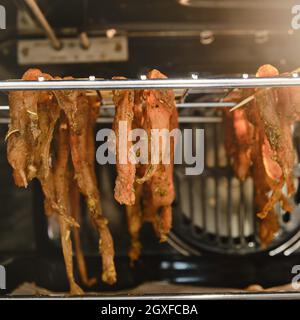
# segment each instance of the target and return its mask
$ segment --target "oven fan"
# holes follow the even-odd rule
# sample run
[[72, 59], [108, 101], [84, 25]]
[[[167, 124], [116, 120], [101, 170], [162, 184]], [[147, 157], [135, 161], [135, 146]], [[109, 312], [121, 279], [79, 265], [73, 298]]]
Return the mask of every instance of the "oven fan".
[[[272, 256], [281, 253], [288, 255], [300, 248], [300, 209], [297, 205], [300, 201], [300, 185], [298, 181], [299, 173], [295, 166], [295, 184], [297, 192], [293, 200], [295, 207], [293, 212], [283, 212], [279, 206], [275, 207], [280, 227], [272, 243], [266, 248], [262, 249], [258, 233], [258, 220], [255, 216], [253, 182], [251, 177], [242, 182], [235, 177], [232, 169], [227, 160], [223, 142], [223, 129], [222, 122], [204, 123], [195, 125], [189, 125], [188, 128], [203, 128], [205, 133], [205, 169], [201, 176], [186, 176], [183, 167], [175, 166], [175, 184], [177, 197], [174, 204], [174, 221], [172, 231], [168, 240], [173, 247], [184, 255], [199, 255], [205, 252], [210, 252], [229, 255], [241, 255], [259, 253], [265, 253]], [[300, 126], [296, 125], [294, 129], [294, 146], [300, 146]], [[296, 147], [298, 158], [300, 154]]]

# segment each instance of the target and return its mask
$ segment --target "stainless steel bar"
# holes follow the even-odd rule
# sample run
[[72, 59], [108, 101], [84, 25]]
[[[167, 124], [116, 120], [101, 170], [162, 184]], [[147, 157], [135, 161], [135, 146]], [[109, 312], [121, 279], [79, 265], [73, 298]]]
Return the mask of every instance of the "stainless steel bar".
[[210, 108], [219, 107], [230, 107], [230, 108], [235, 106], [236, 105], [235, 103], [225, 102], [197, 102], [195, 103], [179, 103], [176, 105], [178, 109], [179, 108], [193, 108], [212, 107]]
[[273, 78], [234, 78], [212, 79], [163, 79], [141, 80], [64, 80], [30, 81], [24, 81], [20, 80], [14, 81], [0, 81], [0, 90], [54, 90], [77, 89], [88, 90], [86, 89], [102, 90], [125, 89], [174, 89], [178, 88], [182, 89], [189, 88], [217, 88], [221, 89], [228, 88], [246, 88], [277, 87], [300, 86], [300, 77], [277, 77]]
[[240, 191], [239, 213], [238, 215], [239, 223], [239, 233], [240, 243], [242, 247], [244, 247], [246, 243], [244, 226], [245, 224], [245, 206], [244, 187], [244, 182], [240, 181], [239, 185]]
[[26, 3], [32, 12], [33, 14], [41, 25], [49, 39], [50, 40], [53, 47], [54, 48], [58, 50], [61, 48], [61, 43], [57, 37], [56, 36], [54, 31], [48, 22], [46, 18], [41, 10], [37, 4], [35, 0], [25, 0]]
[[227, 177], [228, 188], [227, 189], [227, 198], [226, 217], [227, 229], [228, 245], [231, 246], [232, 246], [233, 242], [232, 231], [232, 208], [232, 179], [231, 177]]
[[[179, 122], [182, 123], [218, 123], [222, 122], [222, 118], [218, 117], [179, 117]], [[97, 119], [97, 123], [101, 123], [103, 124], [107, 123], [108, 124], [113, 122], [113, 117], [100, 117]], [[8, 119], [10, 118], [0, 118], [0, 124], [8, 124], [10, 120]]]
[[[207, 102], [203, 103], [199, 102], [200, 103], [180, 103], [176, 104], [177, 108], [194, 108], [217, 107], [233, 107], [237, 104], [233, 103], [214, 102]], [[114, 109], [115, 107], [114, 105], [110, 104], [106, 105], [102, 105], [101, 108], [102, 109]], [[9, 106], [0, 106], [0, 111], [7, 111], [9, 110]]]
[[[214, 187], [215, 199], [214, 216], [215, 230], [216, 240], [219, 245], [220, 243], [220, 225], [219, 227], [220, 220], [219, 213], [220, 215], [219, 198], [220, 200], [219, 191], [219, 179], [218, 174], [214, 174]], [[213, 132], [214, 132], [213, 136], [214, 152], [214, 167], [218, 169], [219, 169], [219, 157], [218, 153], [219, 149], [218, 140], [218, 135], [216, 123], [213, 128]]]
[[134, 301], [139, 300], [151, 300], [155, 301], [168, 300], [296, 300], [300, 300], [300, 293], [296, 291], [297, 292], [265, 292], [258, 293], [252, 292], [248, 292], [204, 293], [195, 293], [173, 294], [161, 294], [133, 295], [119, 295], [99, 296], [101, 295], [94, 296], [90, 295], [78, 297], [59, 294], [54, 294], [50, 297], [44, 296], [35, 297], [29, 296], [16, 296], [8, 295], [0, 298], [0, 301], [17, 300], [75, 300], [88, 300], [111, 301], [125, 300], [129, 301], [134, 300]]

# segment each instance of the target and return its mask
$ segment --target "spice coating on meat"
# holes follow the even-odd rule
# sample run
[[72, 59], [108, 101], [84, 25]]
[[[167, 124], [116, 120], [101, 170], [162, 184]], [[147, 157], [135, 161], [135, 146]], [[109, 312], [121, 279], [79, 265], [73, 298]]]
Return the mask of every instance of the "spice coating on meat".
[[[34, 140], [39, 136], [40, 132], [40, 130], [38, 126], [38, 114], [37, 109], [38, 105], [38, 101], [42, 93], [39, 91], [30, 90], [26, 91], [23, 91], [24, 100], [26, 112], [27, 112], [30, 120], [30, 129]], [[29, 69], [29, 70], [25, 72], [22, 78], [22, 80], [38, 80], [40, 77], [44, 77], [44, 74], [38, 69]]]
[[26, 138], [28, 134], [28, 128], [29, 122], [24, 105], [23, 96], [23, 91], [15, 91], [9, 93], [10, 117], [11, 121], [10, 123], [9, 130], [6, 137], [7, 143], [7, 154], [8, 160], [13, 169], [13, 174], [16, 185], [21, 187], [22, 186], [27, 187], [28, 183], [27, 174], [27, 169], [30, 153], [30, 147]]
[[[133, 205], [135, 201], [134, 183], [135, 179], [135, 165], [132, 161], [131, 149], [132, 143], [130, 140], [129, 134], [132, 128], [132, 123], [134, 116], [133, 108], [134, 108], [134, 90], [113, 90], [113, 99], [115, 106], [115, 115], [113, 124], [113, 128], [116, 138], [116, 160], [117, 176], [115, 186], [115, 198], [120, 204]], [[120, 132], [120, 125], [126, 125], [126, 132]], [[120, 139], [124, 139], [124, 144], [120, 143]], [[119, 77], [114, 79], [125, 79]]]
[[70, 210], [69, 193], [70, 181], [72, 178], [72, 172], [69, 161], [70, 159], [69, 133], [67, 121], [63, 116], [61, 119], [57, 134], [56, 157], [53, 173], [54, 175], [54, 181], [56, 196], [56, 200], [62, 214], [59, 214], [58, 219], [60, 227], [62, 248], [67, 272], [68, 279], [70, 284], [70, 290], [71, 294], [83, 294], [82, 290], [76, 283], [74, 279], [73, 268], [72, 242], [71, 239], [71, 229], [72, 225], [64, 217], [70, 217]]
[[[235, 102], [253, 94], [254, 98], [246, 107], [233, 111], [232, 113], [239, 111], [243, 118], [244, 124], [252, 126], [253, 130], [249, 130], [249, 140], [253, 142], [248, 144], [250, 151], [251, 168], [250, 172], [247, 159], [247, 170], [252, 176], [254, 181], [255, 195], [255, 204], [258, 215], [261, 219], [259, 232], [262, 246], [266, 246], [271, 242], [279, 227], [277, 216], [274, 207], [276, 203], [280, 203], [283, 210], [290, 211], [294, 208], [290, 203], [287, 197], [291, 195], [294, 191], [293, 179], [292, 174], [295, 156], [292, 139], [292, 132], [291, 125], [295, 120], [295, 107], [291, 104], [292, 98], [290, 88], [268, 88], [264, 89], [249, 89], [239, 90], [236, 95], [228, 98]], [[257, 77], [273, 77], [279, 75], [278, 70], [270, 65], [263, 65], [257, 72]], [[238, 147], [227, 141], [227, 153], [230, 155], [238, 154], [234, 159], [234, 168], [239, 167], [239, 160], [241, 157], [238, 153], [243, 151], [244, 146]], [[225, 124], [228, 128], [228, 135], [235, 134], [234, 123], [239, 124], [240, 115], [237, 120], [227, 112], [224, 120], [230, 122]], [[242, 179], [244, 175], [241, 176], [239, 170], [235, 169], [238, 177]], [[284, 194], [283, 187], [287, 185], [287, 195]], [[234, 100], [237, 96], [238, 100]]]
[[[89, 279], [86, 264], [83, 252], [81, 246], [80, 232], [79, 228], [74, 228], [73, 233], [75, 249], [77, 264], [80, 277], [83, 284], [88, 287], [93, 286], [98, 280], [94, 277]], [[74, 171], [73, 168], [70, 175], [69, 184], [69, 200], [70, 212], [74, 220], [81, 224], [80, 207], [80, 193], [78, 188], [75, 184], [74, 175]]]
[[[140, 240], [140, 232], [143, 222], [143, 210], [142, 206], [143, 194], [143, 185], [136, 183], [134, 185], [135, 199], [135, 203], [132, 205], [126, 205], [126, 213], [128, 229], [131, 238], [131, 242], [130, 247], [128, 254], [130, 261], [131, 266], [133, 266], [135, 261], [139, 259], [141, 251], [142, 246]], [[133, 111], [134, 115], [132, 123], [132, 129], [139, 129], [143, 127], [144, 118], [143, 117], [144, 100], [143, 99], [143, 90], [136, 90], [134, 93], [134, 106]], [[144, 175], [143, 166], [140, 164], [136, 164], [135, 173], [138, 178]], [[137, 154], [139, 151], [137, 149]]]
[[112, 237], [108, 228], [108, 222], [102, 213], [99, 191], [97, 185], [97, 181], [93, 165], [87, 152], [89, 139], [87, 137], [91, 134], [90, 115], [90, 109], [89, 102], [86, 96], [83, 92], [76, 91], [74, 92], [69, 92], [65, 95], [55, 92], [55, 95], [59, 97], [58, 102], [62, 109], [67, 111], [68, 122], [74, 124], [70, 126], [70, 140], [72, 161], [74, 166], [76, 180], [81, 193], [85, 196], [91, 218], [97, 228], [100, 237], [99, 244], [99, 248], [102, 258], [102, 265], [103, 269], [102, 276], [102, 280], [107, 283], [112, 284], [116, 282], [116, 273], [114, 263], [114, 250]]
[[[248, 120], [244, 109], [238, 109], [232, 112], [226, 108], [224, 108], [223, 113], [224, 123], [225, 145], [225, 149], [230, 162], [232, 163], [236, 175], [241, 181], [245, 180], [249, 173], [250, 168], [251, 164], [251, 151], [253, 146], [254, 140], [254, 127]], [[238, 102], [243, 98], [241, 89], [237, 91], [232, 91], [224, 100], [224, 102], [230, 101], [231, 102]]]
[[[171, 206], [174, 200], [175, 196], [173, 177], [174, 147], [175, 143], [170, 134], [172, 130], [178, 128], [178, 116], [175, 101], [175, 96], [173, 90], [144, 90], [143, 97], [145, 102], [143, 118], [143, 126], [149, 136], [153, 139], [151, 135], [152, 130], [161, 130], [160, 133], [162, 133], [164, 129], [167, 135], [160, 134], [158, 140], [153, 144], [149, 140], [150, 152], [149, 156], [151, 164], [143, 167], [144, 174], [142, 178], [137, 179], [137, 183], [144, 183], [144, 193], [143, 197], [144, 211], [144, 220], [152, 223], [155, 231], [162, 242], [166, 240], [172, 224], [172, 210]], [[153, 70], [148, 73], [148, 79], [163, 78], [167, 77], [157, 70]], [[171, 147], [167, 150], [163, 140], [164, 140]], [[153, 156], [154, 153], [157, 157], [155, 160]]]

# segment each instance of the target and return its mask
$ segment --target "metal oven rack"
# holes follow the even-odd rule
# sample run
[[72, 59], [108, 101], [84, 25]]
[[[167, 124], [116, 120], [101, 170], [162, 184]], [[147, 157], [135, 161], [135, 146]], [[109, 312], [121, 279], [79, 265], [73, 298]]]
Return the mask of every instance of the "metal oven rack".
[[98, 80], [93, 76], [89, 77], [89, 80], [45, 80], [41, 78], [37, 81], [12, 80], [6, 81], [0, 81], [0, 90], [63, 90], [67, 89], [96, 90], [132, 89], [190, 89], [194, 88], [198, 89], [205, 88], [223, 89], [244, 88], [278, 87], [295, 86], [300, 86], [300, 79], [297, 73], [295, 73], [290, 76], [266, 78], [252, 78], [245, 75], [241, 78], [232, 77], [232, 78], [213, 79], [209, 78], [195, 79], [170, 79], [132, 80], [128, 79], [120, 80]]
[[[182, 89], [182, 97], [186, 97], [186, 93], [196, 89], [197, 90], [209, 92], [209, 90], [222, 89], [249, 88], [262, 88], [277, 87], [300, 86], [300, 78], [298, 73], [294, 73], [289, 76], [284, 76], [261, 78], [250, 77], [245, 73], [242, 77], [220, 78], [200, 78], [199, 80], [197, 75], [192, 75], [192, 79], [185, 78], [179, 79], [153, 79], [149, 80], [145, 79], [141, 75], [141, 79], [103, 80], [91, 75], [88, 79], [68, 80], [46, 80], [42, 77], [37, 81], [12, 80], [0, 81], [0, 91], [25, 90], [91, 90], [108, 91], [116, 89], [174, 89], [178, 90]], [[205, 102], [187, 103], [185, 102], [177, 103], [177, 108], [199, 108], [222, 107], [235, 107], [234, 103], [215, 102]], [[182, 123], [191, 122], [200, 122], [204, 119], [200, 117], [197, 118], [185, 117], [179, 119]], [[110, 118], [103, 118], [98, 121], [100, 123], [108, 123], [113, 120]], [[0, 106], [0, 111], [5, 111], [9, 110], [9, 106]], [[112, 104], [104, 105], [102, 109], [114, 108]], [[206, 121], [217, 121], [217, 119], [206, 119]]]

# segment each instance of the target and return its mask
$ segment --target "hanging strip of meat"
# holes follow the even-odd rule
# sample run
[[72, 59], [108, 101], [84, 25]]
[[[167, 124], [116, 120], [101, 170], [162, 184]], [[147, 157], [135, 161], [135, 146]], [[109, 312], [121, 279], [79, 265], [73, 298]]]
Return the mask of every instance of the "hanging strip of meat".
[[[129, 138], [129, 134], [132, 128], [132, 123], [134, 115], [133, 109], [134, 107], [134, 90], [113, 90], [113, 99], [115, 106], [115, 115], [113, 124], [113, 128], [116, 138], [116, 162], [117, 176], [115, 186], [115, 198], [120, 204], [133, 205], [135, 201], [134, 183], [135, 179], [135, 165], [130, 158], [131, 156], [130, 151], [132, 144]], [[120, 132], [121, 128], [120, 125], [126, 125], [125, 132]], [[115, 77], [112, 79], [125, 79], [120, 77]]]
[[[262, 246], [266, 246], [271, 242], [279, 227], [276, 214], [274, 210], [274, 205], [279, 202], [284, 211], [291, 211], [292, 207], [282, 189], [286, 183], [289, 197], [294, 191], [292, 173], [294, 161], [294, 153], [292, 141], [292, 133], [291, 126], [293, 115], [296, 113], [290, 103], [292, 99], [289, 88], [269, 89], [260, 89], [254, 90], [250, 89], [238, 90], [227, 97], [227, 101], [232, 101], [237, 102], [247, 96], [254, 94], [255, 99], [250, 102], [246, 108], [236, 110], [232, 113], [225, 111], [225, 130], [227, 126], [225, 141], [227, 153], [233, 160], [233, 166], [238, 177], [242, 179], [250, 172], [253, 177], [255, 188], [255, 203], [258, 215], [262, 219], [259, 232]], [[277, 69], [270, 65], [265, 65], [260, 67], [257, 73], [257, 77], [262, 77], [277, 76], [279, 73]], [[234, 115], [239, 112], [238, 117]], [[253, 167], [249, 170], [250, 164]]]
[[114, 253], [113, 240], [108, 227], [108, 222], [102, 213], [99, 191], [97, 185], [97, 181], [94, 168], [91, 165], [86, 151], [88, 147], [87, 137], [90, 132], [89, 128], [90, 122], [90, 110], [88, 100], [84, 92], [74, 91], [67, 92], [63, 91], [54, 91], [60, 106], [66, 113], [70, 127], [70, 136], [71, 152], [75, 173], [75, 177], [80, 191], [85, 197], [91, 218], [98, 230], [100, 238], [99, 243], [99, 248], [102, 258], [102, 280], [107, 283], [112, 284], [116, 282], [116, 274], [114, 262]]
[[[130, 259], [131, 266], [133, 266], [134, 262], [138, 260], [140, 255], [142, 246], [140, 242], [139, 236], [143, 221], [142, 205], [143, 189], [143, 185], [136, 183], [134, 184], [135, 196], [135, 203], [132, 205], [126, 205], [126, 211], [128, 230], [131, 237], [131, 243], [128, 255]], [[143, 95], [143, 91], [137, 89], [134, 93], [134, 109], [133, 107], [134, 116], [132, 124], [132, 129], [141, 129], [143, 126], [143, 110], [144, 104]], [[136, 164], [135, 172], [137, 177], [143, 176], [141, 164]]]
[[[28, 182], [35, 178], [40, 181], [45, 197], [45, 211], [48, 215], [56, 213], [60, 224], [63, 249], [67, 272], [71, 287], [71, 293], [83, 293], [74, 280], [72, 266], [72, 247], [69, 237], [69, 227], [78, 225], [72, 218], [67, 216], [68, 210], [65, 204], [65, 180], [57, 173], [61, 167], [64, 173], [66, 173], [63, 155], [66, 147], [64, 144], [60, 150], [56, 168], [54, 169], [50, 154], [50, 150], [53, 138], [54, 130], [59, 117], [60, 110], [51, 92], [43, 91], [29, 92], [19, 92], [10, 93], [9, 100], [12, 119], [11, 127], [7, 136], [8, 142], [8, 158], [14, 169], [16, 183], [21, 186], [27, 186]], [[37, 74], [51, 80], [51, 75], [43, 74], [40, 71], [30, 70], [24, 76], [25, 79], [36, 80], [36, 76], [33, 77], [32, 74]]]
[[[13, 174], [16, 185], [22, 187], [27, 187], [29, 181], [33, 179], [36, 175], [37, 168], [35, 168], [33, 163], [34, 159], [33, 152], [35, 148], [36, 140], [40, 133], [40, 129], [38, 127], [38, 117], [37, 115], [38, 101], [41, 95], [41, 91], [15, 91], [9, 93], [10, 116], [11, 121], [6, 138], [7, 142], [7, 152], [8, 160], [14, 171]], [[37, 80], [39, 76], [43, 75], [41, 71], [37, 69], [29, 69], [22, 77], [23, 80]]]
[[[167, 130], [168, 134], [172, 130], [178, 127], [178, 116], [175, 103], [175, 96], [173, 90], [144, 90], [145, 105], [144, 112], [144, 127], [150, 137], [150, 154], [151, 162], [144, 171], [144, 175], [142, 179], [137, 179], [137, 183], [145, 183], [144, 190], [144, 220], [152, 222], [154, 229], [162, 242], [166, 240], [172, 224], [172, 210], [171, 206], [175, 196], [173, 177], [174, 145], [169, 139], [170, 146], [169, 163], [163, 159], [164, 153], [168, 154], [167, 149], [164, 149], [163, 136], [161, 135], [157, 144], [151, 144], [153, 129], [158, 129], [162, 134], [162, 130]], [[167, 77], [157, 70], [151, 70], [148, 75], [148, 79], [165, 78]], [[153, 154], [158, 154], [158, 163], [152, 163], [153, 159]], [[167, 138], [171, 136], [169, 134]]]
[[68, 279], [70, 284], [70, 292], [73, 294], [83, 294], [83, 290], [75, 283], [73, 272], [72, 244], [70, 234], [72, 227], [78, 228], [79, 226], [70, 214], [69, 199], [69, 182], [71, 175], [69, 164], [70, 153], [69, 142], [69, 135], [65, 116], [61, 116], [59, 127], [57, 133], [55, 148], [56, 152], [51, 162], [52, 166], [50, 169], [50, 147], [52, 142], [55, 125], [57, 123], [60, 112], [59, 108], [52, 94], [48, 92], [41, 92], [37, 109], [38, 121], [38, 126], [40, 129], [40, 133], [37, 139], [34, 150], [34, 166], [36, 169], [36, 177], [40, 180], [45, 197], [45, 208], [48, 212], [57, 214], [58, 221], [60, 226], [61, 240]]
[[[88, 274], [85, 260], [84, 255], [82, 251], [81, 245], [80, 232], [79, 228], [74, 228], [73, 232], [75, 249], [77, 264], [81, 280], [84, 285], [89, 287], [94, 285], [97, 281], [96, 277], [90, 278], [88, 276]], [[81, 224], [80, 213], [81, 212], [80, 207], [80, 193], [78, 188], [74, 179], [74, 171], [71, 180], [70, 178], [69, 195], [69, 199], [70, 211], [74, 220]]]
[[[34, 141], [39, 136], [40, 132], [40, 130], [38, 126], [38, 118], [37, 107], [39, 98], [41, 94], [41, 92], [36, 90], [23, 91], [24, 101], [26, 101], [25, 108], [30, 120], [30, 128]], [[29, 70], [25, 72], [22, 78], [22, 80], [38, 80], [39, 78], [44, 76], [44, 74], [38, 69], [29, 69]]]
[[[272, 90], [262, 90], [255, 95], [256, 99], [252, 104], [252, 108], [251, 112], [259, 131], [259, 139], [261, 148], [259, 151], [261, 152], [267, 181], [273, 193], [266, 204], [258, 214], [258, 217], [265, 218], [277, 202], [281, 202], [286, 211], [290, 211], [292, 208], [282, 191], [284, 184], [289, 180], [292, 173], [292, 169], [294, 160], [294, 152], [292, 144], [292, 132], [288, 121], [281, 112], [282, 104], [279, 105], [278, 91]], [[258, 69], [257, 76], [261, 77], [274, 76], [279, 74], [277, 69], [269, 65], [265, 65]]]
[[[57, 203], [66, 216], [70, 215], [70, 202], [69, 193], [70, 181], [73, 177], [69, 162], [70, 158], [69, 133], [67, 120], [63, 114], [60, 119], [60, 122], [57, 134], [56, 157], [54, 168], [54, 181]], [[73, 267], [71, 232], [72, 225], [65, 220], [63, 215], [59, 215], [58, 219], [60, 227], [61, 239], [62, 247], [68, 278], [70, 285], [70, 290], [71, 294], [81, 295], [84, 293], [74, 280]]]
[[[88, 128], [90, 132], [87, 137], [87, 152], [89, 164], [92, 168], [95, 166], [95, 146], [94, 137], [93, 133], [95, 124], [99, 114], [99, 110], [101, 102], [100, 97], [94, 92], [87, 92], [86, 94], [89, 102], [90, 110], [90, 125]], [[75, 228], [73, 232], [76, 256], [79, 273], [83, 284], [89, 287], [94, 285], [98, 279], [95, 278], [89, 278], [88, 276], [86, 264], [83, 252], [82, 253], [80, 234], [79, 229]], [[80, 212], [81, 214], [80, 205], [80, 192], [77, 186], [74, 186], [75, 179], [73, 171], [73, 179], [70, 180], [70, 200], [71, 212], [74, 219], [80, 223]]]
[[[237, 177], [241, 180], [245, 180], [249, 173], [250, 168], [252, 160], [251, 159], [251, 152], [253, 145], [254, 141], [254, 137], [255, 131], [253, 126], [248, 120], [244, 109], [238, 109], [232, 112], [228, 108], [224, 108], [223, 111], [225, 143], [225, 147], [226, 153]], [[243, 98], [243, 90], [234, 90], [222, 101], [227, 102], [240, 102]]]
[[27, 174], [27, 169], [31, 150], [26, 137], [31, 132], [28, 132], [29, 120], [24, 106], [23, 93], [22, 91], [15, 91], [9, 93], [10, 119], [11, 119], [8, 132], [6, 136], [7, 144], [7, 153], [8, 161], [13, 168], [13, 172], [14, 180], [17, 186], [22, 187], [27, 187], [28, 183]]

